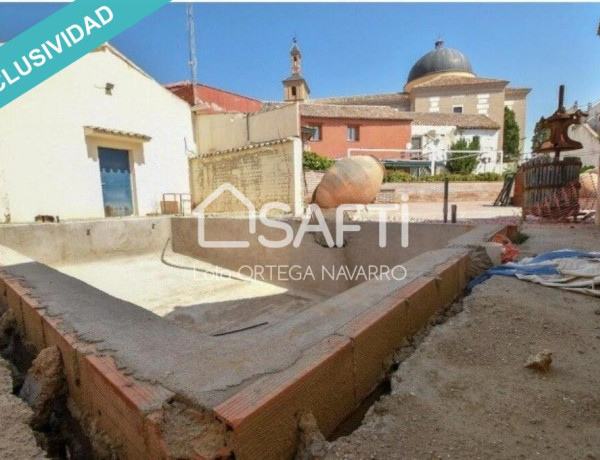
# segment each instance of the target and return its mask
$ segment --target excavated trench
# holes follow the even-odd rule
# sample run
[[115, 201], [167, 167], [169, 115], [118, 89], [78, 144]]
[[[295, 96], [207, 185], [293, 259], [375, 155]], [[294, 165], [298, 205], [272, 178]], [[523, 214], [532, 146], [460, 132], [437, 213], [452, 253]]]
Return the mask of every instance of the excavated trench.
[[382, 397], [391, 393], [392, 389], [391, 379], [402, 363], [412, 355], [427, 338], [430, 335], [434, 328], [444, 324], [463, 310], [463, 298], [461, 297], [451, 304], [447, 306], [435, 316], [430, 319], [425, 327], [412, 336], [406, 338], [401, 346], [393, 354], [390, 365], [386, 370], [385, 377], [377, 387], [373, 391], [336, 429], [331, 435], [327, 437], [327, 442], [332, 442], [341, 437], [350, 435], [361, 426], [367, 413]]
[[97, 458], [92, 447], [92, 443], [86, 435], [82, 425], [73, 415], [69, 407], [67, 384], [63, 373], [60, 354], [55, 347], [42, 350], [37, 356], [33, 347], [24, 340], [16, 329], [16, 322], [10, 310], [2, 312], [0, 308], [0, 356], [9, 363], [13, 382], [13, 394], [27, 403], [33, 411], [29, 424], [39, 446], [49, 458], [81, 460]]

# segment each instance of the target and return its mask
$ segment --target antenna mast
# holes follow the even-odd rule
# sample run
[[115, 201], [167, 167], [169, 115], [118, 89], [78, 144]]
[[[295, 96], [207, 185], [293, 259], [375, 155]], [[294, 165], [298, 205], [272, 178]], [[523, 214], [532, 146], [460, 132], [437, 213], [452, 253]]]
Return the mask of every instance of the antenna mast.
[[194, 16], [193, 3], [187, 3], [187, 22], [188, 30], [189, 52], [189, 60], [191, 83], [193, 84], [197, 84], [197, 70], [196, 47], [196, 43], [194, 23]]

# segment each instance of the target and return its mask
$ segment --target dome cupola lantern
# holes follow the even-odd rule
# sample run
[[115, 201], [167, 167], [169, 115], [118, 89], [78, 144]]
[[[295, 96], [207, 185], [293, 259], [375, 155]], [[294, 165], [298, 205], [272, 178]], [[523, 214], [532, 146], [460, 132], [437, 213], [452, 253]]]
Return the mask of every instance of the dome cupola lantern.
[[455, 49], [445, 47], [443, 39], [439, 38], [435, 43], [435, 48], [420, 58], [413, 66], [410, 71], [405, 87], [405, 91], [410, 91], [415, 85], [444, 75], [457, 75], [475, 77], [470, 61], [463, 53]]

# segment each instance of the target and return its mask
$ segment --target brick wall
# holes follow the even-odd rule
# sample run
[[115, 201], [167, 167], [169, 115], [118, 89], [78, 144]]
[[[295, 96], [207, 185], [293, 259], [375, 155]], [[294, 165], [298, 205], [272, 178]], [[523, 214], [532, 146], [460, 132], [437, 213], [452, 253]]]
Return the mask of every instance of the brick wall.
[[[450, 182], [449, 187], [449, 199], [454, 202], [467, 201], [488, 201], [493, 202], [502, 189], [503, 181], [497, 181], [495, 182]], [[394, 198], [395, 202], [399, 202], [400, 196], [403, 192], [409, 195], [409, 202], [439, 202], [443, 201], [443, 192], [444, 186], [443, 182], [435, 182], [429, 183], [423, 182], [406, 183], [384, 183], [381, 190], [393, 190]], [[380, 193], [380, 197], [385, 199], [385, 196]], [[388, 196], [393, 192], [387, 192]]]
[[[190, 160], [190, 167], [193, 208], [201, 203], [223, 184], [228, 183], [234, 186], [250, 200], [257, 210], [265, 204], [271, 202], [281, 202], [289, 205], [294, 213], [301, 212], [301, 142], [300, 139], [270, 146], [258, 147], [198, 157]], [[225, 192], [206, 208], [207, 213], [244, 213], [248, 209], [229, 192]]]
[[[443, 202], [443, 182], [428, 183], [424, 182], [405, 182], [403, 183], [384, 183], [376, 201], [382, 203], [399, 203], [401, 194], [406, 193], [409, 197], [409, 202]], [[488, 201], [493, 202], [502, 189], [503, 181], [495, 182], [451, 182], [449, 186], [449, 196], [452, 201]], [[302, 180], [304, 203], [309, 204], [314, 192], [325, 172], [315, 171], [304, 171]]]
[[312, 196], [316, 188], [322, 179], [325, 173], [320, 171], [304, 171], [303, 174], [302, 188], [304, 200], [304, 204], [308, 204], [312, 201]]

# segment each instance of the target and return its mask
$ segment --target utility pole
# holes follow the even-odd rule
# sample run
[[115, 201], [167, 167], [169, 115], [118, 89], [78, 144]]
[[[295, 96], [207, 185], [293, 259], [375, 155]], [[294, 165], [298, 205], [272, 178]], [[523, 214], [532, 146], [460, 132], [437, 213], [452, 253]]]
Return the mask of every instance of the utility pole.
[[[187, 22], [188, 34], [189, 56], [189, 61], [191, 84], [194, 85], [197, 83], [197, 69], [196, 46], [195, 30], [194, 21], [194, 7], [193, 3], [187, 3]], [[194, 95], [194, 103], [196, 103], [195, 96], [195, 86], [193, 91]]]

